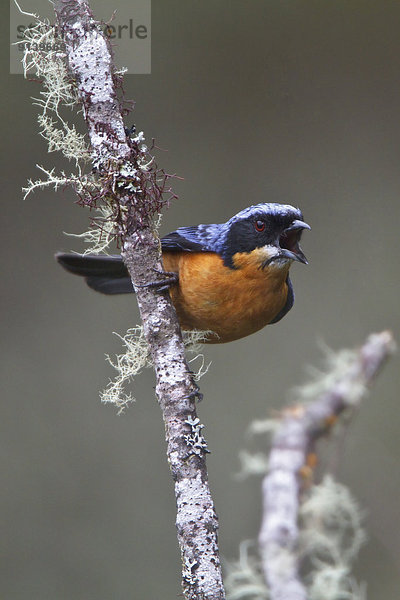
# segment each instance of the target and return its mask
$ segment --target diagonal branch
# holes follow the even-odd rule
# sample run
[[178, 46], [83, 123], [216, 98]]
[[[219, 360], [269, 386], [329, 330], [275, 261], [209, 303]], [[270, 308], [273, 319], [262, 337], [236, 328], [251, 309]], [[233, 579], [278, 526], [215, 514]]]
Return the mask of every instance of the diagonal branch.
[[209, 487], [205, 459], [206, 445], [196, 413], [195, 400], [198, 390], [187, 364], [179, 324], [168, 293], [142, 286], [152, 281], [156, 271], [162, 279], [161, 246], [152, 218], [161, 205], [160, 201], [146, 191], [146, 167], [141, 161], [139, 139], [133, 144], [126, 136], [113, 78], [113, 64], [109, 46], [95, 20], [87, 2], [83, 0], [56, 0], [55, 9], [59, 27], [66, 45], [67, 58], [71, 75], [76, 82], [88, 130], [94, 168], [112, 196], [113, 202], [118, 204], [119, 234], [122, 241], [122, 255], [133, 282], [144, 327], [145, 336], [149, 344], [157, 379], [156, 392], [165, 423], [168, 459], [175, 485], [177, 509], [177, 531], [182, 557], [182, 586], [187, 599], [222, 600], [224, 596], [217, 541], [218, 523]]
[[379, 334], [371, 334], [359, 351], [347, 358], [345, 366], [330, 388], [312, 403], [286, 410], [282, 422], [274, 436], [269, 463], [269, 471], [262, 483], [263, 501], [263, 517], [259, 538], [259, 545], [265, 579], [269, 587], [271, 600], [306, 600], [307, 594], [299, 576], [299, 559], [297, 554], [299, 497], [301, 490], [301, 478], [305, 465], [309, 469], [314, 461], [315, 445], [318, 439], [329, 431], [336, 419], [343, 411], [357, 407], [385, 361], [394, 350], [394, 342], [391, 332], [385, 331]]

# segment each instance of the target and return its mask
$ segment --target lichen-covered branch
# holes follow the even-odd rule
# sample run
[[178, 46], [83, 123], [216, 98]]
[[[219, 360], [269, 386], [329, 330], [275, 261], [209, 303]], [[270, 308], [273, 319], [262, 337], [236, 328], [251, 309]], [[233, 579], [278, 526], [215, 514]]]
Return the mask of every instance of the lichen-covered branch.
[[103, 186], [104, 194], [116, 209], [118, 232], [122, 245], [122, 255], [132, 279], [157, 379], [156, 392], [164, 416], [167, 444], [167, 454], [175, 485], [177, 508], [177, 527], [183, 567], [182, 578], [184, 595], [189, 599], [222, 600], [224, 596], [217, 542], [218, 523], [208, 483], [205, 459], [207, 448], [196, 413], [195, 400], [198, 390], [187, 364], [179, 324], [168, 293], [145, 285], [163, 277], [160, 242], [152, 218], [162, 205], [162, 192], [157, 183], [157, 176], [143, 160], [145, 151], [142, 146], [140, 136], [127, 137], [115, 88], [112, 58], [109, 46], [91, 12], [88, 3], [82, 0], [56, 0], [55, 7], [58, 23], [65, 43], [70, 74], [76, 84], [87, 125], [94, 168]]
[[285, 411], [282, 421], [274, 435], [269, 462], [269, 470], [263, 481], [262, 487], [263, 497], [263, 516], [259, 539], [259, 546], [264, 574], [269, 590], [271, 600], [305, 600], [307, 596], [306, 590], [299, 577], [298, 530], [299, 497], [307, 470], [312, 470], [315, 457], [315, 444], [320, 437], [328, 432], [337, 418], [343, 411], [357, 407], [382, 365], [395, 348], [391, 332], [385, 332], [370, 335], [362, 347], [354, 353], [345, 352], [338, 360], [342, 363], [326, 387], [314, 401], [308, 404], [295, 406]]

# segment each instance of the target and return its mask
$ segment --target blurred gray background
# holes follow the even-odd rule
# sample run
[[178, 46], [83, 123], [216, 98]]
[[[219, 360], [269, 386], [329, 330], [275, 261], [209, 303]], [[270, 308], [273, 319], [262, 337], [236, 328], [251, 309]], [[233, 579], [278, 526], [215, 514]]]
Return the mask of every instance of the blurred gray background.
[[[400, 3], [378, 0], [206, 1], [152, 1], [152, 74], [126, 77], [126, 95], [136, 100], [135, 112], [127, 118], [169, 152], [159, 152], [158, 163], [185, 179], [174, 184], [179, 197], [164, 215], [161, 234], [183, 225], [223, 221], [249, 204], [273, 200], [300, 206], [313, 229], [302, 237], [310, 265], [295, 264], [291, 272], [296, 294], [295, 307], [282, 322], [236, 343], [205, 348], [212, 367], [201, 383], [204, 399], [198, 409], [212, 453], [208, 459], [210, 481], [220, 519], [220, 543], [223, 557], [236, 558], [240, 540], [256, 537], [260, 521], [260, 480], [236, 481], [239, 448], [250, 448], [244, 432], [252, 419], [265, 417], [288, 401], [288, 389], [304, 380], [306, 365], [320, 363], [319, 339], [336, 349], [359, 344], [369, 332], [389, 328], [399, 334], [399, 289]], [[178, 598], [180, 591], [180, 563], [175, 534], [173, 489], [166, 461], [163, 425], [153, 391], [154, 377], [149, 370], [134, 382], [135, 403], [119, 418], [114, 407], [100, 405], [98, 394], [113, 373], [103, 356], [122, 349], [112, 331], [122, 333], [139, 321], [134, 297], [102, 297], [89, 290], [80, 280], [64, 273], [53, 260], [55, 250], [84, 249], [80, 241], [65, 237], [62, 232], [81, 232], [87, 228], [88, 213], [75, 205], [72, 191], [37, 193], [23, 203], [21, 189], [29, 178], [39, 177], [35, 163], [70, 168], [57, 156], [47, 154], [36, 124], [36, 110], [28, 98], [39, 93], [38, 85], [8, 74], [8, 13], [3, 4], [2, 150], [2, 333], [1, 506], [4, 573], [0, 583], [0, 597], [9, 600], [82, 600]], [[333, 445], [326, 462], [336, 462], [336, 477], [348, 484], [365, 509], [369, 539], [356, 566], [356, 577], [367, 581], [369, 598], [396, 600], [400, 597], [399, 459], [398, 361], [396, 357], [383, 373], [350, 429], [340, 455]]]

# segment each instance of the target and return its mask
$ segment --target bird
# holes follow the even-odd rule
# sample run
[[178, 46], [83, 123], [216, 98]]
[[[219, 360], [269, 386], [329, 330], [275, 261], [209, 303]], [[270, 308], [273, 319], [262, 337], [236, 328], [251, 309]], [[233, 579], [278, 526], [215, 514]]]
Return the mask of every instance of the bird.
[[[309, 264], [299, 244], [303, 230], [312, 229], [304, 220], [301, 210], [288, 204], [270, 203], [261, 203], [245, 208], [224, 223], [181, 227], [161, 239], [162, 261], [167, 277], [162, 283], [147, 285], [159, 285], [162, 290], [168, 289], [182, 329], [205, 331], [205, 343], [221, 343], [230, 342], [247, 336], [270, 324], [278, 323], [292, 308], [294, 301], [293, 286], [289, 276], [290, 265], [295, 261]], [[107, 295], [130, 293], [135, 291], [126, 267], [120, 255], [84, 255], [72, 253], [56, 253], [56, 259], [67, 271], [84, 277], [89, 287]]]

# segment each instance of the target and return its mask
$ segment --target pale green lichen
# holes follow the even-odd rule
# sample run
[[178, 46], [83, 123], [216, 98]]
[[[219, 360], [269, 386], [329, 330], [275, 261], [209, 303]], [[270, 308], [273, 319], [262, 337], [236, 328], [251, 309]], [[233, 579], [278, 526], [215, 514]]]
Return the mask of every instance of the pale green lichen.
[[[132, 382], [137, 375], [145, 368], [152, 367], [150, 351], [146, 340], [144, 334], [142, 326], [137, 326], [128, 330], [124, 336], [115, 333], [122, 341], [125, 348], [124, 353], [118, 355], [113, 359], [108, 355], [106, 355], [107, 360], [117, 372], [116, 377], [110, 381], [105, 390], [100, 393], [101, 401], [105, 403], [111, 403], [118, 407], [120, 414], [126, 408], [129, 403], [135, 400], [131, 392], [126, 391], [127, 384]], [[198, 331], [195, 330], [191, 331], [183, 331], [183, 337], [186, 351], [193, 354], [196, 354], [195, 359], [200, 358], [201, 362], [200, 367], [194, 375], [196, 380], [206, 373], [210, 365], [205, 367], [204, 358], [199, 352], [202, 343], [209, 332]]]
[[100, 189], [97, 183], [91, 175], [83, 175], [79, 165], [77, 173], [71, 173], [67, 175], [64, 170], [56, 173], [55, 168], [47, 169], [39, 165], [35, 166], [46, 175], [45, 179], [34, 180], [30, 179], [28, 181], [28, 186], [23, 188], [24, 195], [24, 199], [26, 199], [28, 195], [38, 189], [52, 188], [56, 191], [60, 188], [70, 186], [75, 190], [78, 195], [85, 195], [90, 189], [94, 194]]
[[275, 432], [279, 426], [280, 423], [278, 419], [258, 419], [260, 420], [255, 420], [251, 422], [248, 428], [247, 433], [251, 436], [259, 435], [264, 434], [271, 434]]
[[[307, 590], [307, 597], [311, 600], [366, 600], [366, 588], [364, 584], [358, 584], [352, 575], [352, 569], [360, 549], [366, 538], [362, 525], [362, 514], [358, 505], [346, 487], [334, 481], [332, 477], [326, 476], [321, 484], [313, 486], [301, 507], [299, 516], [300, 534], [298, 558], [308, 569], [304, 580]], [[255, 549], [255, 542], [242, 542], [239, 548], [239, 560], [225, 563], [225, 581], [228, 600], [267, 600], [270, 596], [262, 574], [261, 562]]]
[[[31, 15], [35, 22], [24, 31], [24, 41], [25, 46], [22, 62], [25, 77], [35, 77], [40, 81], [42, 88], [38, 97], [33, 98], [33, 103], [40, 108], [38, 119], [41, 135], [47, 141], [49, 152], [61, 151], [68, 160], [74, 160], [77, 166], [81, 162], [85, 163], [90, 160], [90, 154], [86, 136], [79, 133], [74, 125], [70, 125], [63, 114], [66, 108], [70, 109], [79, 105], [77, 87], [68, 70], [67, 63], [62, 41], [58, 35], [56, 28], [47, 21], [41, 19], [35, 15]], [[25, 191], [29, 194], [37, 185]], [[50, 182], [54, 183], [54, 174]], [[45, 187], [48, 180], [44, 180]], [[62, 180], [66, 176], [61, 176]], [[81, 172], [76, 175], [80, 176]]]
[[[22, 61], [25, 78], [35, 77], [42, 85], [38, 97], [33, 98], [33, 104], [39, 107], [38, 120], [41, 136], [46, 140], [49, 152], [59, 151], [70, 161], [75, 161], [75, 171], [68, 174], [63, 170], [57, 172], [55, 168], [46, 168], [40, 165], [35, 165], [46, 176], [35, 180], [29, 178], [27, 186], [23, 188], [24, 199], [36, 190], [51, 188], [55, 190], [71, 186], [81, 199], [95, 197], [101, 193], [101, 184], [92, 173], [85, 173], [86, 166], [90, 161], [90, 151], [86, 135], [78, 132], [75, 125], [68, 122], [67, 116], [70, 109], [81, 110], [76, 83], [72, 78], [68, 69], [66, 56], [61, 38], [57, 34], [56, 28], [46, 20], [43, 20], [33, 13], [26, 13], [16, 4], [21, 12], [32, 17], [32, 25], [24, 30], [24, 41], [25, 47]], [[114, 224], [109, 227], [115, 231]]]
[[365, 596], [365, 588], [356, 583], [352, 574], [352, 569], [361, 547], [366, 542], [366, 535], [362, 525], [363, 515], [357, 503], [347, 488], [335, 481], [332, 477], [327, 475], [320, 485], [312, 487], [307, 498], [301, 505], [299, 516], [300, 522], [300, 558], [312, 567], [306, 577], [310, 600], [362, 600]]
[[334, 389], [341, 393], [346, 399], [346, 403], [355, 405], [366, 392], [366, 388], [364, 382], [361, 377], [354, 377], [353, 374], [354, 367], [357, 363], [357, 351], [346, 349], [336, 352], [321, 342], [319, 343], [324, 357], [323, 366], [321, 370], [311, 366], [307, 368], [308, 382], [294, 388], [290, 394], [297, 404], [306, 404], [312, 402]]
[[256, 549], [255, 541], [242, 541], [239, 547], [239, 559], [236, 561], [224, 561], [224, 581], [227, 600], [267, 600], [270, 598], [268, 590], [266, 586], [261, 568], [261, 564]]
[[263, 452], [251, 452], [244, 450], [239, 451], [240, 471], [236, 475], [236, 479], [242, 480], [252, 475], [265, 475], [268, 471], [269, 463], [268, 456]]
[[118, 233], [118, 228], [115, 220], [113, 217], [113, 210], [111, 205], [104, 204], [95, 210], [92, 220], [91, 228], [84, 232], [79, 234], [69, 233], [64, 232], [66, 236], [75, 237], [84, 241], [87, 246], [83, 253], [84, 255], [91, 254], [108, 254], [111, 245]]
[[59, 128], [56, 121], [46, 114], [40, 113], [38, 116], [38, 121], [41, 128], [40, 135], [48, 142], [48, 152], [61, 151], [68, 160], [80, 161], [88, 162], [90, 159], [90, 154], [86, 139], [83, 134], [79, 134], [76, 130], [75, 125], [70, 125], [64, 121], [62, 122], [63, 129]]

